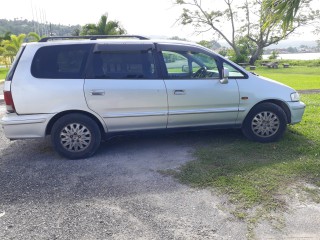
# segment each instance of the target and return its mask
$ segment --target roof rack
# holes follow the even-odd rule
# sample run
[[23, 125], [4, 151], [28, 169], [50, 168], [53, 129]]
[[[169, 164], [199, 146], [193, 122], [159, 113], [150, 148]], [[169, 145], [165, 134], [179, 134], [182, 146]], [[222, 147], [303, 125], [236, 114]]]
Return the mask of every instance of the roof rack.
[[39, 42], [48, 42], [49, 40], [53, 40], [72, 39], [88, 39], [92, 40], [103, 39], [124, 38], [136, 38], [140, 40], [149, 40], [149, 38], [143, 36], [135, 35], [89, 35], [91, 36], [85, 35], [87, 36], [54, 36], [42, 38]]

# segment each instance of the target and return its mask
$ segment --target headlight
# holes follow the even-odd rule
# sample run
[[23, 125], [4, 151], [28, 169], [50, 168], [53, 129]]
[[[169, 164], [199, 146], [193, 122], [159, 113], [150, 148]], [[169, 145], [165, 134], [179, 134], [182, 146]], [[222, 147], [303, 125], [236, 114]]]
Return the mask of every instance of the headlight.
[[299, 101], [300, 99], [300, 97], [298, 93], [296, 92], [292, 93], [291, 94], [291, 100], [294, 101]]

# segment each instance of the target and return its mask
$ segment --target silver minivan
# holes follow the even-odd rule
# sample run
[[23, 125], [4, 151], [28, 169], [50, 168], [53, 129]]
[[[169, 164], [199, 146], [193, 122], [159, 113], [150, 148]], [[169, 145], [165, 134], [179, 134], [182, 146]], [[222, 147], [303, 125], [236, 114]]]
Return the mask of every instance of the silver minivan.
[[39, 138], [50, 134], [54, 149], [61, 155], [70, 159], [86, 158], [94, 154], [98, 148], [101, 140], [120, 133], [135, 131], [201, 128], [241, 128], [245, 136], [252, 140], [262, 142], [270, 142], [278, 140], [285, 132], [287, 124], [294, 124], [300, 122], [306, 105], [300, 101], [299, 95], [294, 89], [272, 80], [255, 75], [225, 58], [199, 45], [189, 42], [162, 40], [152, 40], [137, 36], [112, 37], [108, 36], [84, 36], [80, 37], [51, 37], [43, 39], [36, 43], [29, 43], [22, 46], [7, 76], [4, 87], [4, 94], [7, 111], [1, 122], [7, 139]]

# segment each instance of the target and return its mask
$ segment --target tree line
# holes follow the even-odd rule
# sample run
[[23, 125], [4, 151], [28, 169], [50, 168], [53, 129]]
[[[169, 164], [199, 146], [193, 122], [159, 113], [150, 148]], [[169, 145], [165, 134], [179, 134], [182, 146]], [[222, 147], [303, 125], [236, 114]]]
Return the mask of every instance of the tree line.
[[[34, 32], [16, 34], [12, 34], [12, 33], [8, 31], [0, 37], [0, 65], [4, 65], [8, 66], [12, 63], [14, 58], [18, 52], [21, 46], [25, 42], [35, 42], [40, 40], [41, 38], [46, 37], [46, 35], [40, 36], [38, 33]], [[103, 14], [97, 24], [87, 24], [82, 27], [77, 28], [73, 29], [72, 33], [67, 35], [77, 36], [84, 35], [122, 35], [127, 33], [125, 29], [120, 25], [119, 21], [109, 20], [107, 14]]]
[[40, 35], [46, 35], [69, 36], [77, 30], [75, 29], [79, 29], [82, 27], [79, 25], [74, 25], [68, 26], [59, 24], [45, 23], [40, 23], [36, 21], [29, 21], [25, 19], [24, 20], [18, 19], [10, 20], [4, 19], [0, 19], [0, 36], [2, 36], [9, 32], [12, 34], [18, 35], [24, 33], [24, 34], [28, 34], [30, 32], [36, 32]]

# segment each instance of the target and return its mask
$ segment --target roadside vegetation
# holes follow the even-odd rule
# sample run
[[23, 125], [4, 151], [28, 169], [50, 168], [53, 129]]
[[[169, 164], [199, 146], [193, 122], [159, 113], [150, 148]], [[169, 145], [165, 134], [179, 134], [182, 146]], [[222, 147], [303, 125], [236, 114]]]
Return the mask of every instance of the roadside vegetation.
[[0, 80], [5, 79], [6, 75], [8, 71], [8, 69], [6, 68], [0, 68]]

